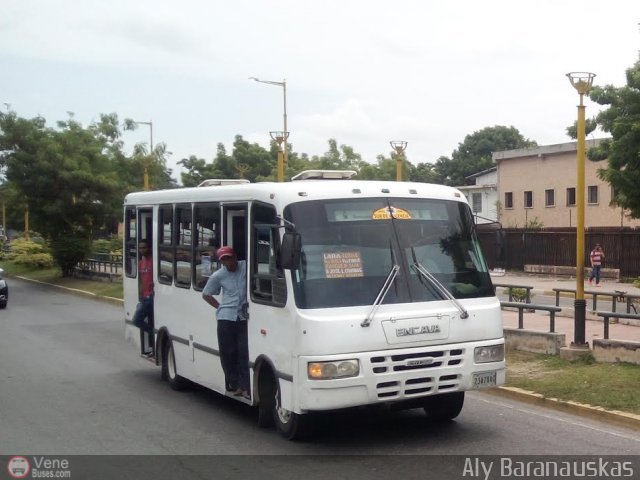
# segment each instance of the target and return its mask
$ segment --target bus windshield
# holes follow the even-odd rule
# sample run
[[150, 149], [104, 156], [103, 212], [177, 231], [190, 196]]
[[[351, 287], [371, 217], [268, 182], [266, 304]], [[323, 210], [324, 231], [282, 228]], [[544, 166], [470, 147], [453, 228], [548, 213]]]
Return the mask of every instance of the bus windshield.
[[447, 297], [425, 277], [424, 269], [434, 277], [457, 299], [494, 296], [494, 292], [488, 271], [475, 234], [473, 219], [468, 205], [462, 202], [434, 199], [372, 198], [298, 202], [285, 208], [285, 218], [293, 223], [302, 240], [301, 266], [293, 272], [294, 293], [297, 307], [304, 309], [372, 305], [394, 266], [400, 267], [384, 298], [382, 304], [436, 301]]

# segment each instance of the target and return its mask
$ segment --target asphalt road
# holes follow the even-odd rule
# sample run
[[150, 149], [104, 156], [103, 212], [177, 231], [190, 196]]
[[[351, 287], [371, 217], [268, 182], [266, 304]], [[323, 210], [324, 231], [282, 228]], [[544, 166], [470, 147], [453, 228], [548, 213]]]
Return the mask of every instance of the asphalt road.
[[257, 413], [254, 409], [201, 388], [194, 388], [186, 392], [174, 392], [160, 379], [159, 368], [136, 354], [135, 348], [124, 340], [121, 307], [63, 293], [50, 287], [10, 279], [10, 296], [8, 309], [0, 311], [0, 455], [86, 455], [95, 454], [212, 455], [329, 455], [412, 455], [630, 455], [640, 453], [640, 434], [582, 418], [476, 392], [468, 394], [464, 410], [457, 420], [445, 425], [431, 424], [420, 410], [392, 413], [361, 409], [321, 416], [316, 438], [305, 442], [288, 442], [274, 432], [256, 427]]

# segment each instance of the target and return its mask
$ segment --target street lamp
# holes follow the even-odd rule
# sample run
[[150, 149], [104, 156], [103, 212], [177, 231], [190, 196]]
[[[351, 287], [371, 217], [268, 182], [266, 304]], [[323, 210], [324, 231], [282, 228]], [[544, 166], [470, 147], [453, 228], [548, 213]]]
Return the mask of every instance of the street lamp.
[[[150, 130], [150, 146], [149, 155], [151, 156], [153, 153], [153, 124], [151, 120], [147, 122], [141, 121], [134, 121], [135, 124], [140, 125], [140, 124], [149, 126]], [[149, 183], [149, 161], [147, 160], [144, 164], [144, 190], [146, 191], [150, 190]]]
[[396, 181], [402, 181], [402, 172], [403, 166], [404, 152], [407, 146], [407, 141], [390, 141], [391, 147], [395, 150], [396, 154]]
[[577, 137], [577, 172], [576, 195], [577, 214], [576, 233], [576, 295], [574, 305], [574, 340], [570, 346], [580, 348], [588, 348], [585, 337], [586, 302], [584, 298], [584, 265], [585, 247], [584, 243], [585, 217], [585, 127], [585, 107], [583, 103], [583, 98], [591, 88], [595, 74], [586, 72], [571, 72], [566, 75], [579, 94], [580, 102], [578, 106]]
[[276, 131], [270, 131], [270, 135], [272, 139], [276, 142], [278, 146], [277, 161], [277, 182], [284, 182], [284, 165], [285, 163], [283, 158], [284, 154], [282, 147], [286, 148], [286, 140], [288, 136], [288, 132]]
[[[284, 128], [282, 134], [282, 140], [279, 145], [282, 143], [282, 157], [278, 156], [278, 182], [284, 182], [284, 167], [288, 162], [288, 154], [287, 141], [289, 133], [287, 129], [287, 113], [286, 90], [286, 81], [284, 78], [282, 82], [263, 80], [261, 80], [255, 77], [249, 77], [249, 79], [261, 83], [283, 87], [284, 112], [283, 116], [284, 122]], [[275, 137], [274, 140], [279, 141]]]

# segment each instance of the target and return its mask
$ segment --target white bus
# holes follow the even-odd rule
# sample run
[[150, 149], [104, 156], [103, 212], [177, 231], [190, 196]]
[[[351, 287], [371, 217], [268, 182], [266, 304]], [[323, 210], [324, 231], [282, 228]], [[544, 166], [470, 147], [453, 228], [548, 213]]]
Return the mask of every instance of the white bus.
[[[260, 426], [274, 426], [290, 440], [309, 434], [314, 412], [385, 403], [400, 408], [422, 408], [434, 419], [453, 419], [462, 409], [465, 391], [500, 385], [505, 381], [504, 340], [500, 306], [476, 237], [472, 213], [464, 196], [454, 188], [431, 184], [340, 179], [350, 173], [317, 171], [300, 173], [293, 182], [220, 185], [127, 194], [125, 201], [124, 307], [127, 337], [137, 343], [141, 353], [152, 347], [163, 377], [177, 390], [190, 380], [238, 401], [257, 406]], [[233, 397], [225, 390], [225, 381], [220, 362], [214, 311], [200, 296], [209, 274], [220, 266], [215, 257], [216, 248], [229, 244], [247, 264], [247, 284], [251, 398]], [[137, 247], [141, 238], [151, 241], [154, 261], [155, 311], [153, 339], [130, 324], [138, 302]]]

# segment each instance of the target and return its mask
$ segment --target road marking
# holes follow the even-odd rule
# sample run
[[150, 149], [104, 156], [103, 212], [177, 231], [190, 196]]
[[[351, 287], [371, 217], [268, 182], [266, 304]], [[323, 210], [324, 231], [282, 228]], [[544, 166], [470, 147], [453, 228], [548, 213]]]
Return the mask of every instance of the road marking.
[[472, 399], [492, 405], [496, 405], [497, 404], [503, 407], [516, 411], [530, 414], [545, 418], [562, 422], [568, 424], [585, 428], [602, 433], [606, 433], [611, 435], [640, 443], [640, 437], [618, 433], [582, 423], [572, 421], [550, 414], [542, 413], [532, 410], [507, 404], [496, 400], [495, 397], [490, 401], [473, 394]]

